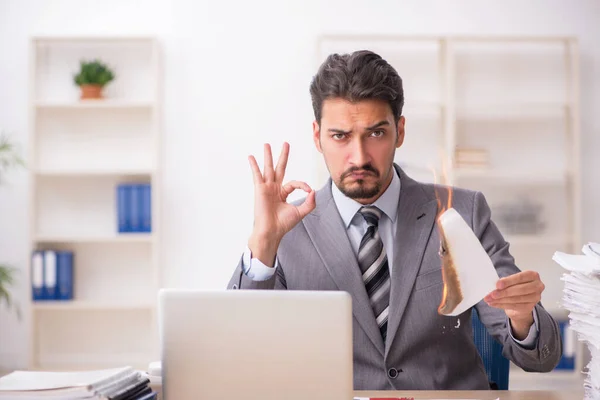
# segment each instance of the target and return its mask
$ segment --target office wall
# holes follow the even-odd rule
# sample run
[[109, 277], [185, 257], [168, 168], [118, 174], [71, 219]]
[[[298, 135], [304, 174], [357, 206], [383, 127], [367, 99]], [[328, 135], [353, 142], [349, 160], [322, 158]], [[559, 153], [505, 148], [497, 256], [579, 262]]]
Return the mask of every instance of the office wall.
[[[600, 198], [600, 160], [593, 152], [600, 150], [600, 120], [595, 113], [600, 107], [600, 5], [597, 1], [547, 0], [528, 1], [430, 0], [362, 2], [350, 0], [318, 0], [231, 2], [183, 0], [159, 1], [105, 0], [100, 7], [92, 2], [68, 0], [0, 0], [0, 127], [13, 135], [27, 151], [27, 106], [28, 36], [32, 34], [153, 34], [161, 40], [164, 52], [163, 235], [162, 255], [165, 286], [219, 288], [224, 286], [237, 262], [251, 228], [253, 204], [252, 182], [247, 160], [247, 154], [262, 155], [262, 142], [273, 143], [276, 154], [285, 139], [292, 145], [287, 178], [304, 180], [316, 187], [316, 162], [320, 162], [311, 142], [311, 112], [308, 84], [318, 62], [315, 58], [315, 43], [318, 35], [324, 33], [455, 34], [488, 34], [577, 35], [581, 41], [582, 93], [584, 240], [600, 240], [600, 208], [594, 206]], [[28, 268], [27, 229], [28, 223], [27, 174], [19, 171], [0, 187], [0, 260]], [[27, 316], [20, 322], [11, 314], [0, 310], [0, 368], [19, 368], [27, 362]], [[17, 299], [24, 303], [27, 282], [22, 282], [15, 293]]]

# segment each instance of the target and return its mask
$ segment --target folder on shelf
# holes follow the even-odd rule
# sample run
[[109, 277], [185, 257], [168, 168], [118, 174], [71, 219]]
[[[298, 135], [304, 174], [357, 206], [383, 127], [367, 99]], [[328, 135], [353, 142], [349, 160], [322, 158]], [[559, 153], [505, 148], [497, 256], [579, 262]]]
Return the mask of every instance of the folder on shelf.
[[139, 185], [135, 184], [131, 184], [129, 187], [129, 196], [128, 200], [129, 204], [128, 206], [129, 212], [129, 220], [130, 232], [141, 232], [141, 194], [139, 189]]
[[73, 256], [73, 252], [69, 251], [60, 251], [56, 253], [57, 255], [57, 268], [56, 275], [57, 283], [55, 300], [72, 300], [74, 296], [74, 277]]
[[55, 251], [51, 250], [46, 250], [43, 252], [44, 256], [44, 294], [43, 296], [44, 300], [55, 300], [57, 293], [57, 255]]
[[151, 184], [147, 183], [124, 183], [117, 186], [116, 196], [118, 233], [148, 233], [152, 231], [152, 216], [151, 193]]
[[142, 232], [152, 232], [152, 218], [151, 195], [151, 184], [140, 184], [138, 187], [140, 194], [139, 201], [140, 199], [140, 209], [141, 219], [140, 223]]
[[42, 251], [33, 251], [31, 258], [31, 274], [32, 296], [32, 300], [37, 301], [44, 300], [44, 296], [45, 292], [44, 287], [44, 256]]
[[58, 250], [36, 250], [32, 252], [31, 265], [31, 271], [32, 301], [60, 300], [73, 300], [74, 275], [73, 256], [73, 251], [59, 251]]
[[130, 189], [131, 189], [130, 185], [121, 184], [117, 186], [117, 214], [118, 232], [122, 233], [130, 231], [129, 220], [129, 201], [128, 203]]
[[563, 344], [563, 353], [558, 365], [556, 367], [557, 370], [574, 370], [575, 364], [575, 349], [577, 340], [573, 331], [569, 325], [569, 320], [565, 321], [559, 321], [559, 325], [560, 333]]

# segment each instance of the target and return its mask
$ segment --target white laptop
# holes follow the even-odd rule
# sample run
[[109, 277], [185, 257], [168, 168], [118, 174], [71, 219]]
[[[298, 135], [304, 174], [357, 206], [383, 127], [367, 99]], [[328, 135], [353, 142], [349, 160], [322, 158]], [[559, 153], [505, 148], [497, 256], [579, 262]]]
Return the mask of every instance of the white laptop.
[[351, 297], [344, 291], [290, 291], [256, 290], [205, 291], [181, 289], [164, 289], [159, 292], [159, 329], [161, 344], [163, 400], [221, 399], [294, 400], [351, 400], [353, 396], [352, 320]]

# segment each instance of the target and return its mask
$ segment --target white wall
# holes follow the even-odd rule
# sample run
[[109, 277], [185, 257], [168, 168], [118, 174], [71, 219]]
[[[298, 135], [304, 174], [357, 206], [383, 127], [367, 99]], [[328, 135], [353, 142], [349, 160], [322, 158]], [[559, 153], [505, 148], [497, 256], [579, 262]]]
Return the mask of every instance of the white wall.
[[[0, 0], [0, 126], [14, 135], [27, 150], [27, 106], [28, 36], [32, 34], [153, 34], [161, 39], [165, 60], [163, 234], [164, 281], [167, 286], [223, 288], [236, 264], [252, 225], [253, 192], [247, 154], [262, 155], [262, 142], [271, 142], [277, 150], [285, 139], [292, 144], [287, 179], [303, 179], [314, 186], [318, 153], [313, 149], [310, 126], [312, 114], [307, 86], [316, 68], [315, 47], [317, 35], [325, 33], [457, 34], [492, 34], [577, 35], [581, 42], [584, 209], [583, 240], [600, 240], [600, 208], [593, 208], [600, 198], [600, 160], [593, 152], [600, 149], [600, 119], [593, 113], [600, 108], [600, 3], [593, 0], [511, 0], [507, 1], [455, 0], [391, 0], [372, 2], [345, 0], [298, 0], [291, 2], [264, 0], [231, 2], [183, 0], [106, 0], [100, 5], [80, 0]], [[27, 174], [21, 172], [11, 175], [9, 183], [0, 187], [0, 259], [24, 268], [28, 266], [27, 235]], [[0, 368], [19, 368], [27, 362], [26, 319], [20, 322], [2, 310], [0, 314]], [[22, 282], [15, 296], [24, 303], [26, 282]], [[235, 225], [223, 224], [223, 220], [236, 221]]]

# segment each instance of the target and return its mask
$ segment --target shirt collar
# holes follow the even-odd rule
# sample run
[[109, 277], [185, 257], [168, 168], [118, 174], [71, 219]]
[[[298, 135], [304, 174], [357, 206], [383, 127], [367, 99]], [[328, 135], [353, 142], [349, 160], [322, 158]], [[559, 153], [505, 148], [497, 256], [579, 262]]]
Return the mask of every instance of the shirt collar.
[[[399, 177], [395, 168], [392, 167], [394, 172], [391, 183], [386, 190], [372, 205], [378, 207], [392, 222], [396, 223], [397, 212], [401, 185]], [[346, 228], [348, 228], [357, 212], [363, 205], [352, 199], [344, 195], [332, 181], [332, 195]]]

